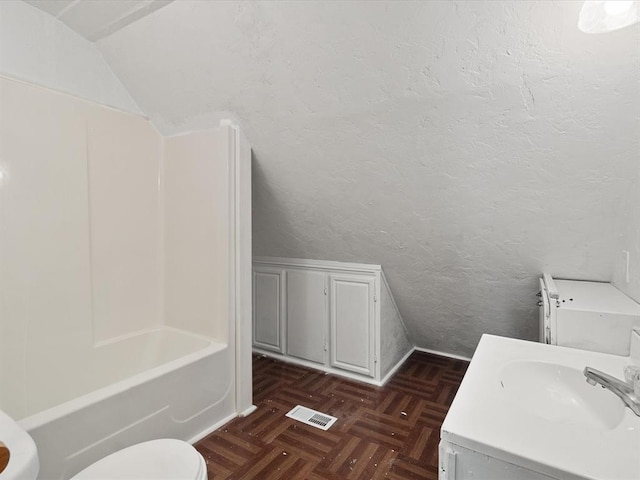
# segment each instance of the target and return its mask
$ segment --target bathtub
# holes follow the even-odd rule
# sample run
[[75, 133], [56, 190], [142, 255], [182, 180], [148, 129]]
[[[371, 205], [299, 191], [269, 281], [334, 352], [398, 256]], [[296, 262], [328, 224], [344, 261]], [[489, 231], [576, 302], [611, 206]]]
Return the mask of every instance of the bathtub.
[[42, 368], [36, 380], [31, 379], [24, 392], [29, 409], [19, 422], [33, 437], [38, 447], [41, 480], [65, 480], [92, 463], [114, 451], [152, 438], [169, 437], [195, 442], [235, 416], [235, 362], [234, 349], [228, 345], [214, 342], [204, 337], [169, 327], [162, 327], [98, 345], [84, 351], [70, 352], [53, 350], [39, 353]]

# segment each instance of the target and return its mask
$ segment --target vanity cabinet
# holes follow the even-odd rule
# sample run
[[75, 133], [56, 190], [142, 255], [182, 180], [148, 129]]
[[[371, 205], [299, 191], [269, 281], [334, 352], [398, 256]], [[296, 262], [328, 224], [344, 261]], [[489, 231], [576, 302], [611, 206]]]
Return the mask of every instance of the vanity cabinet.
[[[266, 257], [254, 258], [254, 310], [253, 315], [254, 351], [294, 363], [377, 384], [410, 352], [411, 346], [379, 265], [371, 265]], [[381, 316], [383, 312], [391, 312], [386, 319], [386, 331], [396, 342], [384, 341], [386, 362], [381, 362]], [[387, 299], [387, 308], [382, 308], [380, 298]]]
[[564, 477], [552, 477], [523, 466], [513, 463], [447, 442], [443, 440], [439, 445], [439, 480], [471, 480], [480, 479], [503, 480], [556, 480]]

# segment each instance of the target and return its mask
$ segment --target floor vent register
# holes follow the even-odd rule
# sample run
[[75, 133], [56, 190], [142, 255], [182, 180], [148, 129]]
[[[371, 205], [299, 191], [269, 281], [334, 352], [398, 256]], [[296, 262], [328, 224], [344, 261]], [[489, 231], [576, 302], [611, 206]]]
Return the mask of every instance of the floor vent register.
[[308, 408], [303, 406], [298, 405], [286, 414], [287, 417], [326, 431], [337, 421], [337, 418]]

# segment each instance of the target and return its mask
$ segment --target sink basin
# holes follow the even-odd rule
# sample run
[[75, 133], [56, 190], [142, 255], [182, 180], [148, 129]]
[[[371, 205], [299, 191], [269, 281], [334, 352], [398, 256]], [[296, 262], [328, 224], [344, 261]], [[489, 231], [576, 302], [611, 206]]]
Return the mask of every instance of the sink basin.
[[499, 375], [501, 391], [510, 398], [514, 405], [528, 413], [553, 422], [590, 425], [599, 429], [611, 430], [616, 428], [624, 417], [625, 407], [622, 401], [611, 392], [598, 386], [592, 386], [587, 383], [581, 370], [548, 362], [538, 361], [513, 361], [504, 366]]
[[[488, 335], [483, 335], [465, 376], [441, 428], [441, 440], [447, 445], [471, 451], [521, 469], [514, 473], [494, 469], [487, 475], [476, 474], [477, 478], [551, 478], [567, 480], [621, 480], [640, 479], [640, 419], [613, 393], [600, 387], [588, 385], [582, 371], [587, 365], [620, 378], [629, 358], [619, 356]], [[524, 475], [526, 469], [542, 475]]]

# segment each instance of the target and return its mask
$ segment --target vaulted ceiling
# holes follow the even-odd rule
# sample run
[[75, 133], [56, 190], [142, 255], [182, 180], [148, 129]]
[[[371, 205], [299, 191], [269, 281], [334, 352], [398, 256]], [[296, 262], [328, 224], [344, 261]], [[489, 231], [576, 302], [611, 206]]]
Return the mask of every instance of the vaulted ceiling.
[[104, 56], [138, 104], [165, 135], [214, 126], [222, 117], [239, 120], [254, 148], [254, 254], [382, 264], [411, 336], [419, 346], [470, 356], [482, 332], [534, 339], [537, 335], [536, 278], [543, 270], [564, 277], [609, 280], [618, 251], [620, 204], [631, 188], [640, 149], [640, 31], [637, 26], [604, 35], [585, 35], [575, 28], [581, 2], [485, 2], [477, 1], [385, 2], [381, 1], [225, 2], [178, 0], [96, 41]]
[[23, 0], [26, 2], [52, 15], [89, 40], [94, 41], [114, 33], [129, 24], [143, 17], [172, 2], [174, 0]]

